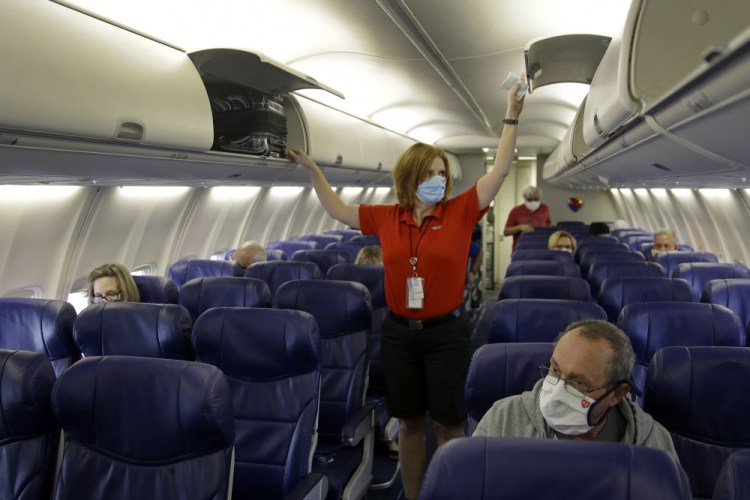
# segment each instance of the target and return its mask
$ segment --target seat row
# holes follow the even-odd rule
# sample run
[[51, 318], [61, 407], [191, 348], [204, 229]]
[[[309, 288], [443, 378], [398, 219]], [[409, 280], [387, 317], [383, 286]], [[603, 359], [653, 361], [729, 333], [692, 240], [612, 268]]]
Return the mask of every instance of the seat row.
[[[352, 282], [318, 280], [287, 283], [274, 297], [274, 309], [252, 308], [209, 308], [199, 316], [190, 332], [190, 319], [181, 306], [172, 304], [109, 303], [92, 305], [76, 317], [71, 305], [64, 302], [29, 299], [0, 299], [0, 347], [41, 351], [56, 365], [54, 371], [62, 380], [70, 370], [100, 356], [116, 355], [191, 358], [193, 354], [199, 362], [217, 365], [229, 379], [237, 429], [237, 470], [255, 470], [235, 476], [235, 492], [242, 498], [280, 498], [280, 480], [290, 489], [290, 479], [302, 468], [310, 469], [311, 462], [318, 471], [325, 474], [333, 498], [362, 498], [370, 484], [374, 439], [372, 406], [363, 406], [368, 373], [367, 353], [372, 312], [369, 291], [364, 285]], [[291, 376], [298, 380], [295, 370], [313, 364], [321, 374], [320, 382], [304, 384], [307, 389], [320, 386], [320, 398], [313, 415], [305, 418], [317, 424], [317, 441], [307, 445], [319, 455], [316, 459], [302, 451], [293, 461], [294, 468], [284, 462], [292, 448], [292, 441], [309, 439], [313, 432], [296, 428], [302, 414], [287, 414], [297, 408], [287, 390], [263, 384], [266, 378], [274, 381]], [[243, 422], [256, 420], [258, 413], [269, 412], [270, 421], [251, 431], [241, 429]], [[291, 354], [300, 342], [316, 353], [298, 363]], [[138, 387], [154, 386], [165, 391], [165, 383], [156, 377]], [[87, 357], [83, 361], [72, 337], [79, 342]], [[65, 336], [59, 332], [72, 326], [75, 335]], [[167, 412], [163, 415], [174, 424], [179, 418]], [[257, 487], [272, 482], [276, 491]], [[65, 345], [69, 348], [56, 352], [53, 348]], [[159, 410], [150, 419], [163, 418]]]

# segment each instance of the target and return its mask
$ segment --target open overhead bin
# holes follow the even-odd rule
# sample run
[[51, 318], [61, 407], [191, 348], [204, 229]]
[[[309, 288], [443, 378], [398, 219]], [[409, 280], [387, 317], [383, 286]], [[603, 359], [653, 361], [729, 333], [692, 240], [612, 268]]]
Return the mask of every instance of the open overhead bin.
[[536, 89], [549, 84], [570, 82], [590, 84], [600, 62], [610, 42], [611, 37], [593, 34], [567, 34], [563, 35], [537, 38], [527, 43], [524, 52], [526, 70], [530, 94]]

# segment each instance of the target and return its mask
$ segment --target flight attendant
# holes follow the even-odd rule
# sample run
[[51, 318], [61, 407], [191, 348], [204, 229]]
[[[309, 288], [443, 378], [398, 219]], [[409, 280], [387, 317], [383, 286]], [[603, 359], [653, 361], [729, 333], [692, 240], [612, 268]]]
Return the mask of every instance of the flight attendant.
[[406, 498], [414, 499], [418, 496], [427, 461], [425, 435], [428, 414], [432, 420], [438, 446], [463, 435], [463, 423], [466, 417], [464, 387], [470, 359], [470, 327], [460, 310], [466, 278], [466, 262], [473, 228], [485, 213], [509, 173], [513, 159], [517, 135], [518, 118], [523, 108], [524, 100], [516, 101], [517, 84], [509, 93], [503, 128], [493, 168], [464, 193], [449, 199], [452, 190], [451, 167], [446, 153], [438, 147], [420, 143], [411, 146], [400, 155], [392, 173], [398, 203], [393, 205], [350, 205], [343, 202], [328, 183], [319, 167], [301, 150], [289, 149], [286, 156], [308, 168], [316, 195], [329, 215], [347, 225], [379, 237], [382, 247], [388, 317], [383, 321], [381, 361], [384, 378], [386, 403], [390, 415], [399, 419], [399, 459]]

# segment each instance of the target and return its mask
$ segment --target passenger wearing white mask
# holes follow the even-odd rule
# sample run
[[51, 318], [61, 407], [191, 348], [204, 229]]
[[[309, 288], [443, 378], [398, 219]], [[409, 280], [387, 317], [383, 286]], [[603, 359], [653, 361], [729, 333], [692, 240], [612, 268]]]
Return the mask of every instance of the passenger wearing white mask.
[[570, 324], [559, 337], [549, 363], [540, 367], [542, 377], [532, 390], [497, 401], [483, 417], [473, 435], [495, 437], [520, 437], [618, 442], [655, 448], [666, 451], [678, 462], [677, 455], [670, 435], [666, 429], [632, 401], [629, 393], [631, 389], [630, 379], [635, 357], [630, 340], [620, 329], [608, 322], [599, 320], [586, 320]]
[[535, 228], [551, 226], [551, 220], [549, 207], [545, 204], [541, 202], [541, 192], [539, 188], [534, 186], [529, 186], [523, 192], [524, 203], [513, 208], [509, 213], [504, 230], [504, 236], [513, 236], [513, 241], [512, 250], [515, 250], [520, 234], [524, 232], [533, 231]]

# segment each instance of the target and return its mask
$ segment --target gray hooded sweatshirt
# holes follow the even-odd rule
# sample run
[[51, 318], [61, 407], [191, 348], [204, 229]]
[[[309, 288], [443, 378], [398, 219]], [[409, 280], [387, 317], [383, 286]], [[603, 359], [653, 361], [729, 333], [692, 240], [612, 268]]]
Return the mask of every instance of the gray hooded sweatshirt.
[[[539, 394], [541, 390], [543, 379], [537, 382], [532, 390], [496, 401], [480, 421], [473, 435], [479, 437], [525, 437], [558, 439], [557, 434], [545, 421], [539, 407]], [[620, 442], [627, 444], [640, 445], [667, 451], [679, 464], [679, 460], [670, 435], [666, 429], [632, 401], [629, 394], [617, 405], [626, 422], [624, 435]]]

